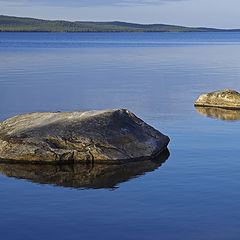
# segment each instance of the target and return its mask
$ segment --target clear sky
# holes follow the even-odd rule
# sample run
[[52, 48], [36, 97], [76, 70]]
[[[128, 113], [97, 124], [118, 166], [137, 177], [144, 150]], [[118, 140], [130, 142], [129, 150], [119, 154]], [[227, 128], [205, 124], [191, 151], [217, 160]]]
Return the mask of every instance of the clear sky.
[[0, 14], [5, 15], [23, 16], [47, 19], [83, 20], [102, 21], [115, 21], [113, 20], [141, 23], [160, 23], [190, 26], [199, 26], [223, 28], [240, 28], [240, 0], [0, 0]]

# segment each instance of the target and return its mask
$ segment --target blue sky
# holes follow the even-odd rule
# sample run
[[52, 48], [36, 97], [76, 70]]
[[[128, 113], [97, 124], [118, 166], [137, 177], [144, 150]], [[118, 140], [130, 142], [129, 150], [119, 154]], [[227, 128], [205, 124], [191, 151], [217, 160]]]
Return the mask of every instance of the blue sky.
[[240, 0], [0, 0], [0, 14], [7, 15], [24, 16], [48, 19], [82, 20], [103, 21], [115, 21], [113, 20], [142, 23], [160, 23], [181, 25], [188, 26], [200, 26], [224, 28], [240, 28], [240, 16], [239, 12], [240, 6]]

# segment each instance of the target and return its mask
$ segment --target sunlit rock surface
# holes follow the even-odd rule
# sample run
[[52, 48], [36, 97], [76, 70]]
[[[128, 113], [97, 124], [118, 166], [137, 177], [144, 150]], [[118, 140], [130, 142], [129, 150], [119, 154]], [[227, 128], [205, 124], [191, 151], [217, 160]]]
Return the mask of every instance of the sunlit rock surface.
[[237, 91], [229, 89], [224, 89], [226, 90], [217, 91], [201, 95], [197, 100], [195, 103], [195, 106], [209, 106], [225, 108], [234, 109], [240, 109], [240, 93], [237, 92]]
[[96, 164], [88, 163], [63, 164], [51, 165], [47, 164], [15, 163], [0, 163], [0, 173], [1, 173], [9, 177], [14, 177], [19, 179], [23, 179], [42, 184], [52, 184], [58, 186], [77, 188], [115, 188], [119, 183], [127, 181], [132, 178], [145, 174], [147, 172], [153, 171], [169, 158], [169, 152], [166, 148], [156, 159], [124, 163], [125, 164], [101, 164], [103, 163]]
[[236, 110], [228, 109], [213, 107], [199, 107], [195, 106], [196, 109], [198, 113], [202, 114], [209, 117], [222, 119], [223, 120], [235, 121], [240, 119], [240, 110]]
[[5, 121], [0, 124], [0, 159], [7, 159], [16, 161], [55, 162], [73, 162], [77, 161], [94, 162], [100, 161], [113, 162], [148, 159], [156, 156], [166, 149], [169, 142], [169, 138], [147, 124], [129, 111], [124, 109], [110, 109], [112, 110], [96, 111], [53, 112], [39, 112], [20, 115], [11, 118]]

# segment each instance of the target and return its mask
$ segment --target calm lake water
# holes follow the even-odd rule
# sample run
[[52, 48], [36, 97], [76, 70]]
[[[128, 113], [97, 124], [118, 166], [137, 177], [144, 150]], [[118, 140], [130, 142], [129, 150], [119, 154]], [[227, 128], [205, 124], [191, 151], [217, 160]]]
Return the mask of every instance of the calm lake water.
[[[195, 109], [193, 104], [200, 94], [216, 90], [230, 88], [240, 91], [240, 33], [0, 33], [0, 122], [14, 115], [36, 111], [63, 111], [120, 108], [126, 108], [171, 138], [169, 146], [170, 156], [166, 155], [159, 161], [113, 168], [97, 165], [91, 166], [87, 165], [55, 167], [48, 166], [44, 176], [45, 168], [38, 166], [0, 165], [0, 231], [1, 239], [28, 240], [56, 239], [60, 240], [91, 239], [153, 239], [176, 240], [183, 239], [206, 240], [238, 240], [240, 233], [240, 150], [239, 146], [240, 126], [240, 112], [203, 109]], [[107, 176], [99, 177], [94, 173], [106, 167]]]

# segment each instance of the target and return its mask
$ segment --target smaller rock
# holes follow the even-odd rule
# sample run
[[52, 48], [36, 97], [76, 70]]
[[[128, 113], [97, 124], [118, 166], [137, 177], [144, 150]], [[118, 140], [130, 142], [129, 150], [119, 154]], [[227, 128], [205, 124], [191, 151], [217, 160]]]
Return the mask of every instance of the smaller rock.
[[233, 109], [240, 109], [240, 93], [237, 92], [237, 91], [229, 89], [225, 89], [225, 90], [216, 91], [209, 93], [201, 95], [197, 100], [194, 105], [197, 106], [215, 107]]

